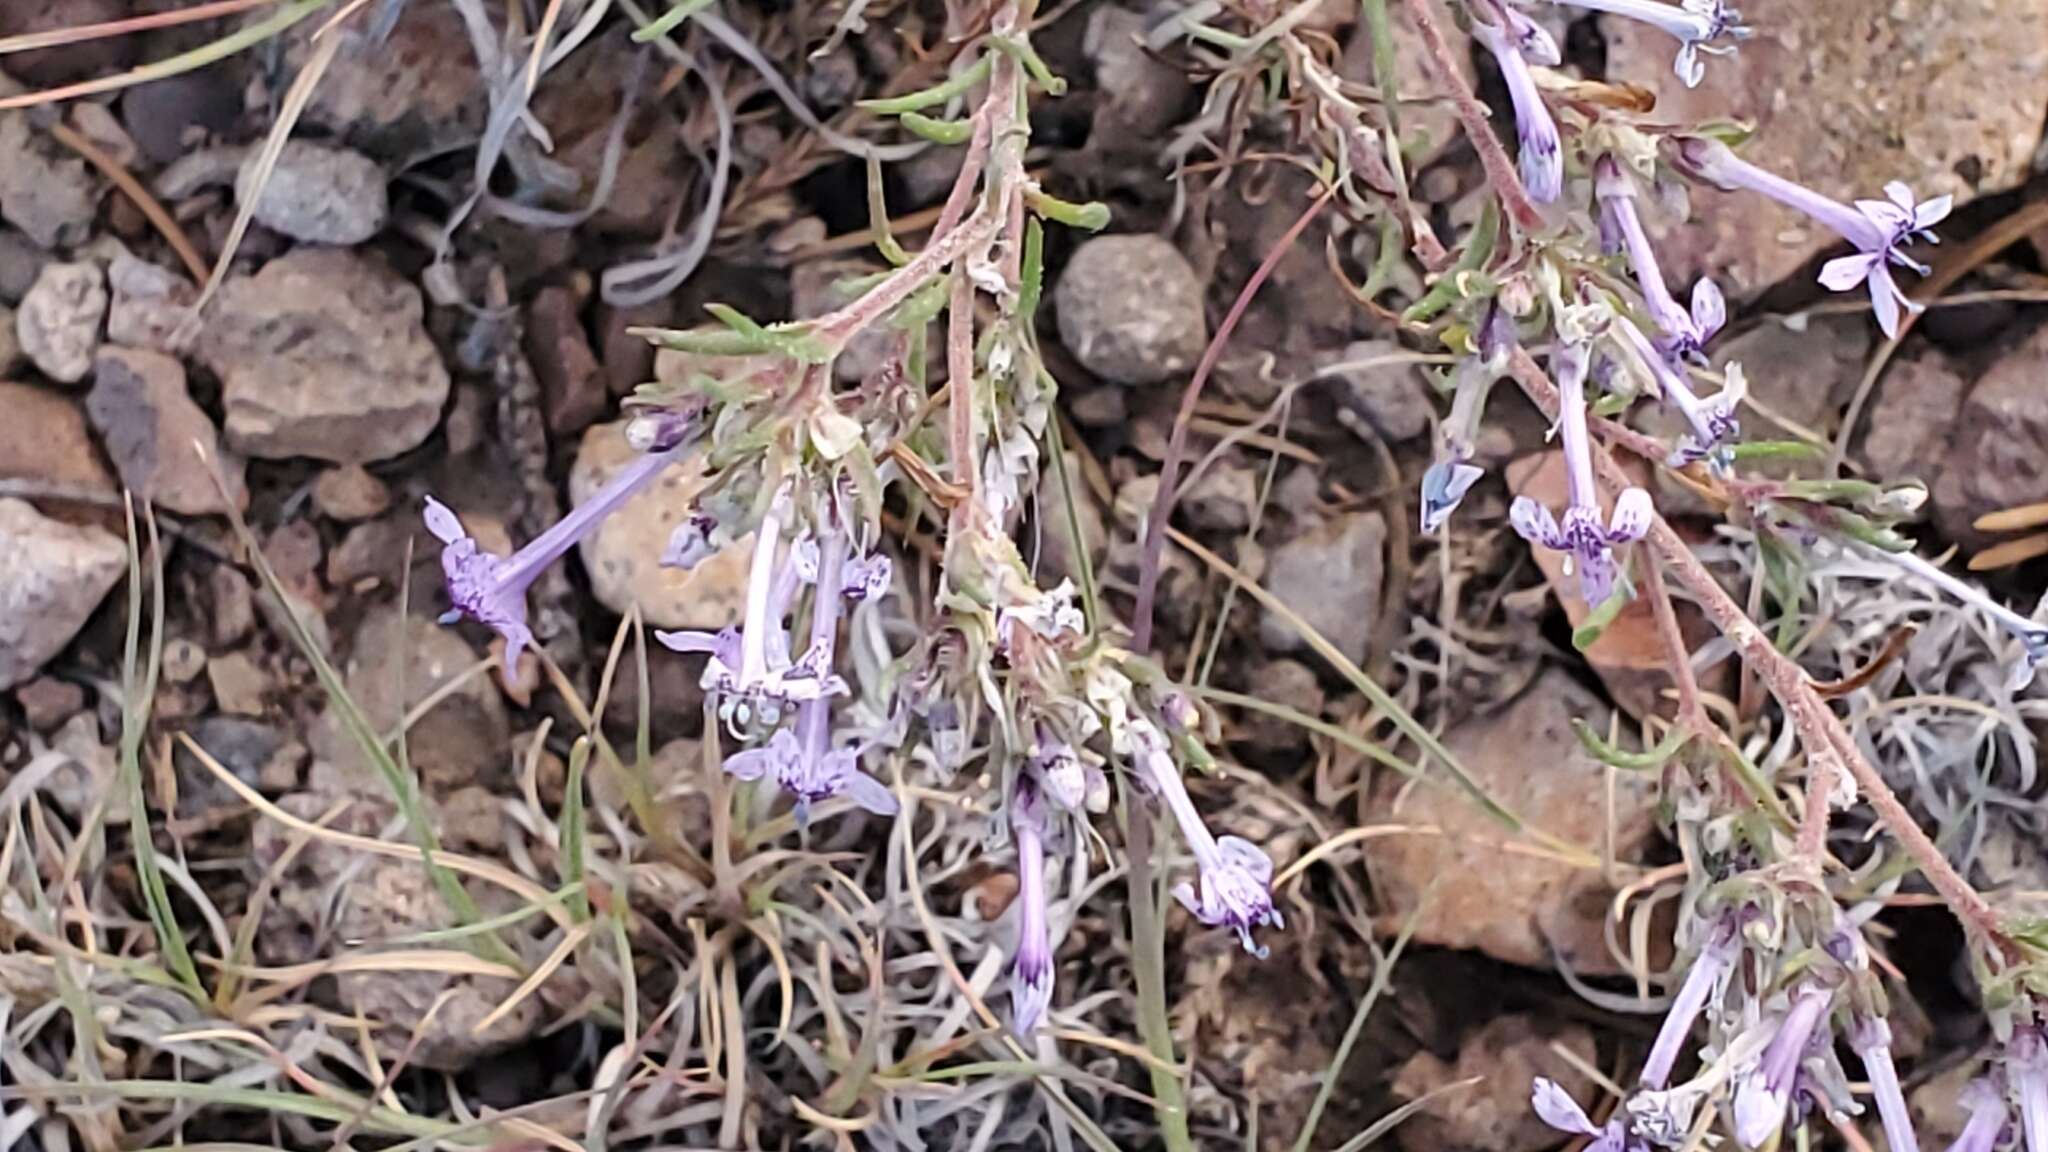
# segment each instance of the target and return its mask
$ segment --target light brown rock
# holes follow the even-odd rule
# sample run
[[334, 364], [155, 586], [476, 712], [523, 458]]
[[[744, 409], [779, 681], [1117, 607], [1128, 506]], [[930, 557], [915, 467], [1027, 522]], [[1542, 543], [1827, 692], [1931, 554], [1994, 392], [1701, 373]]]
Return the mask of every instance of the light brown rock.
[[[405, 4], [388, 37], [378, 38], [367, 20], [343, 25], [330, 31], [343, 41], [305, 110], [304, 122], [338, 136], [380, 160], [402, 161], [472, 141], [483, 126], [487, 96], [462, 19], [453, 5]], [[296, 73], [313, 52], [311, 21], [294, 28], [286, 38], [287, 70]]]
[[112, 475], [98, 456], [81, 406], [70, 397], [50, 389], [20, 383], [0, 382], [0, 448], [0, 480], [22, 480], [57, 488], [112, 495], [118, 491]]
[[232, 278], [223, 287], [196, 345], [196, 355], [222, 379], [229, 443], [250, 456], [271, 459], [303, 456], [343, 463], [364, 463], [389, 458], [419, 445], [435, 428], [449, 392], [449, 376], [425, 328], [420, 291], [377, 263], [348, 250], [300, 248], [265, 265], [256, 275]]
[[[693, 511], [695, 499], [705, 484], [701, 453], [684, 454], [655, 481], [616, 510], [580, 543], [580, 554], [598, 601], [622, 615], [637, 601], [649, 624], [664, 628], [715, 629], [738, 623], [743, 611], [752, 536], [746, 537], [687, 571], [662, 567], [658, 561], [674, 529]], [[570, 478], [570, 501], [580, 505], [634, 455], [623, 434], [624, 422], [597, 425], [585, 432]]]
[[[1704, 82], [1688, 91], [1672, 72], [1673, 42], [1663, 32], [1642, 23], [1605, 16], [1599, 22], [1608, 44], [1609, 79], [1646, 86], [1657, 95], [1657, 120], [1678, 123], [1730, 118], [1755, 122], [1756, 134], [1743, 149], [1744, 158], [1840, 200], [1880, 197], [1887, 181], [1904, 180], [1922, 198], [1950, 192], [1962, 200], [2023, 182], [2048, 108], [2048, 0], [1759, 0], [1741, 5], [1746, 23], [1759, 31], [1734, 57], [1708, 57]], [[1747, 294], [1783, 279], [1839, 240], [1831, 233], [1761, 197], [1695, 189], [1693, 225], [1666, 227], [1658, 245], [1667, 273], [1686, 281], [1703, 270], [1720, 275], [1731, 294]]]
[[[1413, 786], [1403, 777], [1386, 773], [1371, 797], [1366, 820], [1438, 828], [1442, 834], [1391, 836], [1371, 841], [1366, 850], [1390, 928], [1421, 909], [1414, 939], [1444, 948], [1475, 949], [1505, 962], [1548, 970], [1555, 954], [1581, 974], [1616, 974], [1623, 970], [1606, 948], [1602, 925], [1611, 892], [1597, 870], [1507, 849], [1530, 841], [1512, 834], [1448, 779], [1435, 771]], [[1502, 711], [1464, 722], [1443, 740], [1481, 789], [1532, 828], [1598, 856], [1608, 838], [1606, 769], [1584, 752], [1569, 724], [1575, 716], [1603, 731], [1609, 710], [1561, 669], [1550, 669]], [[1637, 861], [1653, 835], [1654, 789], [1639, 777], [1620, 773], [1614, 781], [1613, 844], [1615, 859]]]
[[1529, 1103], [1531, 1082], [1538, 1076], [1550, 1078], [1582, 1102], [1590, 1099], [1591, 1080], [1551, 1048], [1555, 1043], [1578, 1055], [1588, 1066], [1597, 1063], [1593, 1034], [1580, 1023], [1553, 1027], [1523, 1015], [1497, 1017], [1462, 1042], [1455, 1063], [1447, 1063], [1427, 1050], [1411, 1058], [1396, 1074], [1393, 1094], [1408, 1102], [1468, 1079], [1479, 1078], [1479, 1083], [1442, 1092], [1396, 1129], [1396, 1140], [1403, 1152], [1439, 1152], [1448, 1148], [1476, 1152], [1538, 1152], [1557, 1147], [1563, 1137], [1535, 1115]]
[[326, 517], [342, 522], [351, 523], [373, 519], [389, 509], [392, 497], [388, 486], [380, 479], [358, 465], [343, 465], [322, 472], [315, 480], [313, 495], [315, 507]]
[[108, 295], [99, 266], [86, 262], [56, 262], [45, 265], [15, 314], [16, 333], [20, 349], [47, 378], [73, 385], [83, 380], [91, 370], [108, 304]]
[[[387, 731], [403, 713], [471, 669], [481, 659], [458, 629], [415, 617], [405, 619], [402, 635], [395, 607], [375, 609], [357, 628], [345, 670], [346, 686], [377, 731]], [[409, 727], [408, 747], [411, 763], [428, 791], [439, 796], [471, 783], [488, 787], [505, 781], [510, 761], [509, 728], [502, 700], [488, 675], [473, 675]], [[317, 756], [335, 767], [350, 785], [373, 793], [384, 786], [358, 744], [331, 708], [315, 728], [312, 745]]]

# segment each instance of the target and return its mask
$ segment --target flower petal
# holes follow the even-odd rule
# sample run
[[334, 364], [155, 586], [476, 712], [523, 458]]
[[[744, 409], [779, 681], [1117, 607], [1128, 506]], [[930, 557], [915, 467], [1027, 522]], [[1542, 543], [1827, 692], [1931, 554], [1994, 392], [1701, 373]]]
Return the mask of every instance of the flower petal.
[[858, 806], [873, 814], [891, 817], [900, 811], [900, 803], [895, 795], [884, 785], [874, 778], [856, 769], [847, 776], [844, 787], [844, 794]]
[[430, 495], [425, 498], [425, 523], [431, 534], [444, 544], [452, 544], [467, 537], [458, 517], [445, 505]]
[[1639, 540], [1648, 532], [1654, 516], [1654, 505], [1650, 495], [1644, 488], [1632, 487], [1622, 492], [1616, 501], [1613, 516], [1607, 533], [1610, 543], [1619, 544]]
[[1822, 285], [1833, 291], [1847, 291], [1853, 289], [1870, 276], [1871, 270], [1879, 264], [1880, 258], [1878, 254], [1860, 252], [1828, 261], [1823, 267], [1818, 278]]
[[759, 780], [768, 774], [780, 758], [770, 745], [738, 751], [724, 759], [723, 768], [726, 773], [736, 779], [747, 781]]
[[1184, 881], [1171, 888], [1171, 894], [1185, 909], [1199, 918], [1203, 918], [1203, 909], [1192, 885]]
[[1912, 212], [1912, 224], [1916, 230], [1929, 228], [1947, 218], [1953, 208], [1953, 197], [1946, 194], [1921, 203]]
[[1560, 529], [1552, 513], [1539, 502], [1527, 496], [1517, 496], [1510, 507], [1510, 521], [1516, 532], [1526, 540], [1555, 550], [1562, 548], [1564, 543]]
[[1227, 863], [1241, 868], [1255, 877], [1262, 883], [1270, 884], [1274, 869], [1271, 859], [1264, 851], [1249, 841], [1233, 835], [1223, 835], [1217, 841], [1219, 852]]
[[1884, 186], [1885, 195], [1894, 204], [1910, 213], [1914, 209], [1915, 203], [1914, 195], [1910, 187], [1902, 181], [1893, 180]]
[[1538, 1077], [1533, 1081], [1531, 1104], [1538, 1116], [1549, 1126], [1560, 1131], [1583, 1135], [1595, 1135], [1600, 1132], [1576, 1101], [1559, 1085], [1548, 1078]]
[[1894, 338], [1898, 335], [1902, 296], [1891, 277], [1889, 271], [1881, 265], [1876, 265], [1871, 270], [1868, 281], [1869, 293], [1877, 322], [1887, 338]]
[[1726, 320], [1725, 298], [1713, 279], [1702, 277], [1694, 286], [1691, 301], [1691, 317], [1698, 334], [1699, 341], [1703, 344], [1722, 328]]
[[1744, 1145], [1751, 1148], [1761, 1148], [1782, 1124], [1787, 1101], [1785, 1097], [1771, 1092], [1760, 1074], [1753, 1074], [1743, 1080], [1737, 1090], [1734, 1102], [1735, 1137]]

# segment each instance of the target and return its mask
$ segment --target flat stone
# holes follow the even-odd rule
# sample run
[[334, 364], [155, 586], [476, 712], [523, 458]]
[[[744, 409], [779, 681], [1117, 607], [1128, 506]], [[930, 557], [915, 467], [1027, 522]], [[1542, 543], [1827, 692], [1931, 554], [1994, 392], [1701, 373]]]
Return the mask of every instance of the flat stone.
[[[1656, 119], [1672, 124], [1731, 118], [1756, 124], [1756, 135], [1742, 148], [1745, 159], [1844, 202], [1879, 197], [1887, 181], [1904, 180], [1922, 199], [1948, 192], [1963, 201], [2025, 181], [2048, 104], [2048, 0], [1901, 0], [1879, 5], [1860, 0], [1770, 0], [1744, 7], [1745, 20], [1759, 32], [1732, 57], [1707, 57], [1704, 83], [1688, 91], [1672, 71], [1674, 44], [1663, 32], [1638, 21], [1602, 16], [1610, 80], [1648, 87], [1657, 98]], [[1760, 196], [1693, 187], [1693, 223], [1661, 225], [1658, 248], [1667, 272], [1685, 281], [1711, 271], [1732, 295], [1748, 295], [1785, 278], [1841, 241], [1823, 227]]]
[[25, 719], [32, 730], [42, 733], [51, 732], [84, 708], [86, 701], [84, 689], [72, 682], [48, 676], [39, 676], [18, 687], [15, 692], [16, 701], [22, 707]]
[[1395, 442], [1417, 438], [1428, 431], [1435, 411], [1416, 366], [1408, 360], [1410, 354], [1395, 341], [1356, 341], [1328, 360], [1324, 372], [1343, 365], [1372, 365], [1345, 369], [1334, 374], [1339, 401], [1368, 422], [1382, 437]]
[[267, 264], [256, 275], [231, 278], [223, 287], [197, 343], [196, 353], [222, 380], [229, 443], [250, 456], [271, 459], [305, 456], [341, 463], [368, 463], [416, 448], [435, 428], [449, 392], [449, 376], [423, 324], [423, 302], [417, 289], [378, 264], [345, 249], [300, 248]]
[[270, 679], [248, 654], [235, 652], [208, 660], [206, 667], [208, 681], [220, 711], [231, 715], [251, 717], [263, 715], [266, 709], [266, 698], [271, 687]]
[[126, 571], [127, 553], [123, 541], [100, 529], [66, 524], [44, 517], [24, 501], [0, 497], [0, 539], [8, 543], [0, 552], [0, 691], [29, 680], [43, 664], [62, 651]]
[[[281, 149], [253, 210], [253, 218], [265, 227], [301, 242], [345, 246], [363, 243], [381, 231], [389, 214], [385, 175], [376, 162], [356, 151], [293, 139]], [[237, 199], [245, 203], [254, 192], [262, 153], [252, 150], [236, 178]]]
[[1597, 1051], [1592, 1032], [1582, 1024], [1551, 1025], [1524, 1015], [1496, 1017], [1463, 1041], [1453, 1064], [1426, 1050], [1409, 1059], [1394, 1077], [1393, 1094], [1404, 1101], [1420, 1100], [1431, 1092], [1477, 1077], [1481, 1082], [1433, 1097], [1395, 1130], [1396, 1142], [1403, 1152], [1438, 1152], [1447, 1148], [1475, 1152], [1541, 1152], [1558, 1147], [1560, 1136], [1530, 1108], [1530, 1085], [1537, 1076], [1554, 1080], [1577, 1100], [1586, 1101], [1593, 1092], [1593, 1080], [1553, 1049], [1558, 1045], [1579, 1056], [1584, 1066], [1597, 1065]]
[[[1451, 949], [1475, 949], [1504, 962], [1549, 970], [1558, 958], [1582, 975], [1617, 975], [1624, 970], [1606, 948], [1603, 924], [1612, 891], [1595, 869], [1507, 851], [1506, 844], [1522, 843], [1445, 776], [1433, 771], [1418, 785], [1391, 773], [1381, 775], [1362, 821], [1435, 827], [1441, 834], [1388, 836], [1365, 846], [1389, 929], [1416, 915], [1415, 941]], [[1608, 770], [1583, 750], [1569, 724], [1576, 717], [1604, 732], [1609, 710], [1561, 669], [1549, 669], [1501, 711], [1466, 721], [1446, 734], [1444, 743], [1484, 792], [1533, 828], [1597, 854], [1608, 841]], [[1638, 861], [1654, 836], [1655, 782], [1622, 772], [1613, 779], [1613, 857], [1624, 864]]]
[[1972, 527], [1975, 518], [2001, 509], [2048, 500], [2048, 391], [2041, 384], [2048, 376], [2048, 325], [2037, 328], [2024, 342], [2003, 354], [1981, 377], [1963, 405], [1944, 468], [1933, 489], [1934, 518], [1944, 535], [1969, 547], [1981, 546], [1985, 538]]
[[185, 372], [179, 360], [157, 352], [108, 346], [101, 348], [95, 363], [95, 384], [87, 399], [87, 410], [127, 489], [173, 513], [190, 516], [224, 514], [229, 510], [211, 471], [218, 467], [231, 497], [239, 505], [246, 502], [243, 462], [238, 455], [222, 451], [212, 422], [187, 393]]
[[108, 295], [100, 267], [86, 262], [58, 262], [45, 265], [18, 309], [15, 319], [19, 348], [46, 377], [65, 384], [79, 383], [92, 370], [94, 355], [100, 341], [100, 328], [108, 307]]
[[[1272, 550], [1263, 585], [1354, 663], [1364, 661], [1381, 607], [1386, 525], [1378, 512], [1355, 512], [1325, 522]], [[1280, 615], [1267, 610], [1260, 621], [1260, 640], [1270, 652], [1293, 652], [1307, 649], [1306, 640]]]
[[1108, 382], [1129, 385], [1155, 385], [1194, 368], [1208, 340], [1202, 282], [1191, 265], [1168, 240], [1151, 234], [1097, 236], [1086, 241], [1073, 253], [1054, 290], [1061, 343], [1091, 372]]
[[[660, 477], [632, 497], [581, 541], [579, 552], [597, 599], [613, 612], [624, 614], [637, 602], [648, 624], [663, 628], [717, 629], [737, 623], [742, 617], [752, 547], [750, 535], [687, 571], [661, 566], [658, 562], [674, 529], [695, 510], [696, 497], [706, 484], [701, 452], [692, 451], [678, 458]], [[585, 432], [569, 481], [570, 503], [580, 505], [635, 455], [623, 436], [624, 422], [597, 425]]]
[[217, 649], [226, 649], [241, 643], [253, 632], [256, 618], [254, 590], [248, 578], [235, 568], [226, 564], [216, 564], [208, 573], [206, 584], [211, 611], [208, 616], [210, 644]]

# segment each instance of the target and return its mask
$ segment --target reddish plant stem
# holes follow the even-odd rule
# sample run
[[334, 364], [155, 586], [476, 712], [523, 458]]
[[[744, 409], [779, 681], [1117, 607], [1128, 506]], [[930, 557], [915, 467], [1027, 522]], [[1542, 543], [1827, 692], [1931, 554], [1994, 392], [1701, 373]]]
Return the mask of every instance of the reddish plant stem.
[[[1703, 611], [1777, 700], [1799, 736], [1809, 763], [1807, 798], [1797, 842], [1802, 857], [1819, 866], [1826, 828], [1826, 801], [1838, 771], [1845, 765], [1883, 824], [1972, 936], [2011, 955], [2011, 945], [1994, 910], [1955, 869], [1856, 747], [1839, 720], [1813, 688], [1802, 667], [1778, 649], [1723, 588], [1660, 514], [1654, 516], [1646, 541], [1658, 560], [1693, 596]], [[1555, 419], [1558, 393], [1545, 372], [1525, 350], [1517, 348], [1510, 363], [1512, 375], [1538, 409]], [[1629, 486], [1629, 478], [1604, 447], [1596, 446], [1593, 459], [1601, 481], [1617, 489]]]
[[1477, 98], [1463, 76], [1437, 22], [1429, 0], [1403, 0], [1422, 43], [1432, 72], [1452, 97], [1454, 110], [1465, 134], [1477, 154], [1488, 181], [1512, 222], [1526, 234], [1541, 230], [1545, 221], [1522, 185], [1514, 165], [1492, 129], [1489, 110]]
[[1661, 564], [1653, 562], [1642, 566], [1645, 590], [1651, 603], [1658, 632], [1667, 652], [1678, 695], [1677, 716], [1678, 724], [1700, 731], [1711, 726], [1704, 712], [1699, 685], [1691, 664], [1691, 655], [1681, 629], [1663, 576]]
[[1240, 291], [1207, 347], [1182, 395], [1162, 465], [1158, 491], [1145, 523], [1138, 586], [1133, 616], [1132, 650], [1141, 654], [1149, 650], [1154, 608], [1166, 526], [1170, 518], [1190, 425], [1203, 388], [1229, 338], [1261, 286], [1334, 194], [1335, 188], [1326, 188], [1309, 206], [1267, 254]]

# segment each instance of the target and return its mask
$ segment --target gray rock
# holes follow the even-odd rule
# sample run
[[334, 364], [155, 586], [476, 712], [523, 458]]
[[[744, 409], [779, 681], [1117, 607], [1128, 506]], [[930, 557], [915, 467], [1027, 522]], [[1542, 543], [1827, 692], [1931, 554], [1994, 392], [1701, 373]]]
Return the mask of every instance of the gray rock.
[[[1079, 555], [1073, 544], [1074, 532], [1058, 473], [1048, 463], [1041, 471], [1035, 511], [1041, 560], [1047, 572], [1055, 580], [1062, 578], [1080, 579]], [[1078, 523], [1080, 538], [1085, 541], [1093, 567], [1099, 572], [1105, 558], [1107, 532], [1103, 512], [1082, 477], [1079, 466], [1069, 457], [1066, 465], [1073, 499], [1073, 522]]]
[[45, 265], [23, 300], [14, 320], [21, 350], [47, 378], [67, 384], [80, 383], [91, 370], [109, 300], [100, 268], [92, 263], [58, 262]]
[[229, 511], [211, 474], [219, 467], [231, 498], [239, 503], [243, 496], [243, 463], [238, 455], [222, 452], [214, 424], [187, 393], [185, 370], [178, 360], [158, 352], [109, 346], [101, 349], [95, 363], [95, 384], [87, 399], [87, 411], [125, 485], [139, 496], [175, 513], [191, 516], [221, 514]]
[[[685, 571], [658, 563], [674, 529], [695, 510], [697, 497], [707, 482], [701, 452], [688, 452], [668, 467], [660, 477], [624, 503], [581, 541], [578, 549], [596, 598], [610, 610], [624, 615], [637, 602], [650, 625], [666, 628], [716, 629], [738, 623], [742, 614], [752, 551], [751, 534]], [[624, 435], [624, 422], [596, 425], [585, 433], [568, 481], [571, 504], [583, 503], [635, 455]]]
[[2005, 508], [2048, 500], [2048, 392], [2041, 383], [2048, 375], [2048, 325], [2037, 328], [2025, 342], [2002, 355], [1977, 383], [1962, 408], [1946, 464], [1932, 491], [1935, 516], [1941, 531], [1952, 540], [1975, 545], [1984, 539], [1971, 526], [1977, 517]]
[[0, 302], [16, 307], [25, 296], [44, 266], [53, 258], [50, 253], [35, 244], [18, 231], [0, 228]]
[[24, 501], [0, 498], [0, 555], [0, 691], [24, 682], [69, 643], [126, 570], [126, 548], [118, 538], [100, 529], [70, 525], [44, 517]]
[[[1370, 842], [1367, 853], [1387, 925], [1394, 926], [1416, 914], [1415, 941], [1453, 949], [1475, 949], [1502, 961], [1547, 970], [1560, 960], [1582, 975], [1615, 975], [1624, 969], [1607, 950], [1604, 919], [1611, 891], [1598, 870], [1545, 860], [1517, 858], [1503, 868], [1500, 846], [1513, 836], [1448, 780], [1431, 779], [1414, 788], [1405, 777], [1385, 773], [1370, 796], [1364, 820], [1437, 826], [1442, 836], [1394, 837]], [[1615, 860], [1636, 863], [1654, 838], [1655, 782], [1625, 772], [1614, 780], [1612, 827], [1606, 805], [1588, 799], [1607, 795], [1609, 770], [1585, 752], [1569, 725], [1577, 717], [1604, 732], [1609, 710], [1560, 668], [1546, 671], [1502, 711], [1465, 721], [1447, 733], [1443, 742], [1483, 791], [1532, 826], [1570, 845], [1612, 845]]]
[[1076, 248], [1054, 292], [1062, 344], [1091, 372], [1109, 382], [1128, 385], [1158, 384], [1194, 367], [1208, 340], [1202, 284], [1193, 268], [1172, 244], [1155, 234], [1096, 236]]
[[[1433, 1152], [1452, 1148], [1475, 1152], [1544, 1152], [1558, 1146], [1559, 1134], [1534, 1113], [1529, 1104], [1530, 1084], [1538, 1076], [1553, 1080], [1578, 1100], [1587, 1100], [1594, 1089], [1591, 1079], [1579, 1068], [1595, 1065], [1597, 1050], [1591, 1031], [1582, 1024], [1549, 1025], [1525, 1015], [1498, 1016], [1461, 1042], [1455, 1063], [1448, 1063], [1427, 1050], [1410, 1058], [1394, 1076], [1393, 1093], [1404, 1101], [1420, 1100], [1439, 1089], [1477, 1077], [1482, 1083], [1436, 1096], [1396, 1130], [1396, 1142], [1403, 1152]], [[1558, 1054], [1553, 1048], [1562, 1047], [1581, 1057], [1578, 1066]]]
[[[385, 176], [377, 163], [357, 152], [294, 139], [284, 145], [252, 212], [256, 222], [300, 242], [346, 246], [365, 242], [382, 230], [389, 212]], [[237, 175], [237, 200], [245, 204], [254, 192], [261, 150], [250, 153]]]
[[[1246, 678], [1247, 690], [1262, 700], [1291, 708], [1309, 717], [1319, 717], [1326, 703], [1325, 693], [1314, 670], [1302, 663], [1291, 659], [1278, 659], [1265, 662], [1250, 671]], [[1242, 744], [1252, 753], [1275, 757], [1289, 756], [1306, 749], [1309, 733], [1298, 724], [1259, 712], [1244, 709], [1237, 729], [1242, 735]]]
[[[2023, 183], [2041, 133], [2048, 90], [2048, 0], [1992, 0], [1960, 6], [1941, 0], [1816, 0], [1775, 8], [1754, 22], [1760, 34], [1731, 56], [1706, 58], [1706, 80], [1690, 90], [1673, 74], [1673, 42], [1650, 24], [1605, 15], [1598, 20], [1607, 45], [1607, 81], [1644, 86], [1654, 94], [1658, 119], [1678, 123], [1733, 117], [1757, 126], [1743, 152], [1746, 159], [1844, 202], [1878, 195], [1887, 181], [1904, 180], [1922, 199], [1949, 192], [1959, 201]], [[1696, 185], [1691, 194], [1694, 221], [1651, 220], [1666, 271], [1683, 283], [1705, 270], [1720, 275], [1731, 297], [1761, 290], [1800, 270], [1816, 254], [1842, 246], [1835, 234], [1793, 211], [1748, 193], [1722, 193]]]
[[342, 463], [367, 463], [413, 449], [433, 431], [449, 392], [449, 377], [423, 324], [423, 304], [418, 290], [377, 264], [347, 250], [305, 248], [272, 261], [254, 276], [235, 277], [224, 285], [197, 342], [196, 355], [222, 379], [228, 441], [247, 455], [270, 459], [304, 456]]
[[107, 329], [108, 339], [114, 344], [176, 354], [182, 350], [176, 339], [187, 321], [198, 294], [191, 282], [177, 273], [122, 252], [115, 255], [106, 268], [111, 295]]
[[[388, 731], [404, 712], [469, 670], [482, 659], [457, 630], [417, 617], [401, 620], [394, 607], [374, 609], [357, 628], [345, 671], [346, 685], [365, 715], [379, 732]], [[439, 795], [470, 784], [492, 786], [508, 780], [510, 757], [509, 726], [500, 694], [488, 676], [474, 675], [417, 720], [409, 730], [407, 752], [426, 791]], [[312, 749], [354, 791], [374, 793], [385, 787], [361, 749], [330, 708], [313, 730]]]
[[1090, 136], [1091, 146], [1107, 149], [1154, 148], [1163, 143], [1162, 135], [1178, 123], [1194, 89], [1185, 72], [1144, 50], [1142, 43], [1147, 24], [1144, 15], [1105, 3], [1091, 13], [1082, 45], [1093, 67], [1099, 96]]
[[1948, 460], [1948, 447], [1969, 389], [1956, 364], [1941, 352], [1929, 351], [1918, 357], [1893, 363], [1880, 385], [1877, 397], [1868, 410], [1866, 430], [1861, 444], [1861, 458], [1875, 477], [1888, 481], [1920, 480], [1931, 488]]
[[[343, 41], [305, 110], [304, 123], [344, 139], [350, 145], [382, 161], [401, 161], [472, 142], [483, 127], [487, 107], [486, 92], [462, 18], [452, 5], [406, 3], [388, 37], [378, 39], [364, 20], [330, 30]], [[296, 73], [313, 53], [313, 21], [296, 26], [285, 38], [286, 72]]]
[[[1768, 320], [1738, 335], [1715, 344], [1711, 362], [1718, 371], [1732, 362], [1742, 363], [1752, 399], [1781, 417], [1826, 435], [1838, 426], [1840, 409], [1850, 400], [1865, 368], [1875, 330], [1864, 317], [1800, 315], [1785, 321]], [[1781, 438], [1784, 434], [1752, 416], [1758, 427], [1756, 437]]]
[[[1340, 387], [1339, 398], [1345, 405], [1369, 422], [1388, 441], [1404, 441], [1427, 433], [1434, 409], [1415, 365], [1403, 362], [1375, 363], [1409, 355], [1393, 340], [1355, 341], [1325, 365], [1324, 372], [1331, 372]], [[1375, 366], [1341, 369], [1343, 365], [1369, 364]]]
[[232, 131], [243, 110], [241, 95], [229, 71], [218, 68], [206, 68], [129, 88], [119, 102], [123, 124], [147, 160], [154, 165], [168, 164], [188, 152], [196, 142]]
[[[288, 738], [285, 733], [273, 725], [237, 716], [212, 715], [200, 718], [187, 730], [196, 744], [237, 779], [253, 788], [262, 788], [266, 780], [282, 775], [271, 763], [279, 757], [303, 759], [305, 749]], [[181, 743], [174, 749], [173, 764], [179, 778], [179, 811], [186, 816], [199, 815], [211, 806], [237, 803], [235, 796]]]
[[[7, 56], [5, 65], [11, 75], [38, 87], [49, 87], [100, 77], [130, 66], [135, 58], [137, 37], [117, 36], [74, 42]], [[127, 0], [44, 0], [0, 5], [0, 37], [57, 31], [122, 19], [134, 15]]]
[[1249, 527], [1257, 501], [1261, 474], [1257, 468], [1221, 459], [1207, 467], [1180, 496], [1178, 508], [1189, 524], [1200, 530], [1212, 532], [1240, 532]]
[[89, 236], [103, 186], [82, 160], [31, 126], [27, 112], [0, 113], [0, 218], [15, 226], [44, 249], [79, 245]]
[[[1381, 607], [1386, 526], [1378, 512], [1353, 512], [1324, 523], [1280, 546], [1271, 553], [1264, 582], [1266, 588], [1354, 663], [1365, 659]], [[1292, 652], [1306, 648], [1306, 640], [1278, 614], [1268, 610], [1261, 619], [1260, 640], [1273, 652]]]

